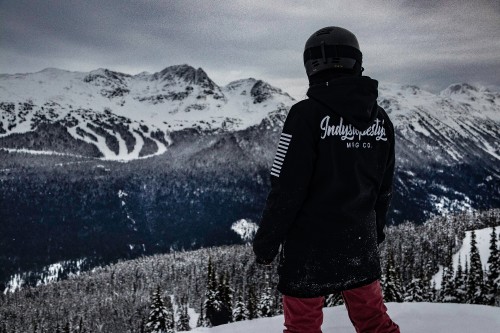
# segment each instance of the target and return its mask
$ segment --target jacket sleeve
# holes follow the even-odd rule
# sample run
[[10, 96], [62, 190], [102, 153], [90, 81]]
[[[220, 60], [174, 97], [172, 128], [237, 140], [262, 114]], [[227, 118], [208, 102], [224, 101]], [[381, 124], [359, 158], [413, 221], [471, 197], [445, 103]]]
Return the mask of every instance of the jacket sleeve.
[[280, 137], [274, 161], [270, 172], [271, 188], [267, 198], [258, 229], [253, 242], [253, 249], [256, 257], [265, 262], [271, 262], [277, 254], [280, 246], [293, 223], [307, 195], [308, 188], [313, 171], [316, 154], [314, 128], [311, 121], [311, 113], [294, 106], [289, 112]]
[[393, 180], [395, 165], [395, 142], [393, 125], [387, 117], [386, 119], [388, 123], [388, 133], [390, 145], [388, 157], [381, 185], [378, 195], [375, 207], [377, 230], [377, 239], [379, 244], [383, 242], [385, 238], [384, 228], [386, 224], [387, 215], [391, 202], [393, 190]]

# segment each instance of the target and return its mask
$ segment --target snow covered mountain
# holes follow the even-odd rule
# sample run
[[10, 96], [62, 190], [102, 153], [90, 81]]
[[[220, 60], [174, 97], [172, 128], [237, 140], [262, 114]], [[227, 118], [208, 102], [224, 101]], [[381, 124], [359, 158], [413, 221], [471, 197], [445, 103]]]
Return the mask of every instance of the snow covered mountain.
[[[28, 74], [0, 75], [0, 221], [0, 282], [20, 270], [83, 258], [99, 258], [99, 263], [140, 255], [166, 251], [241, 242], [242, 229], [234, 232], [230, 228], [236, 220], [258, 221], [269, 187], [269, 174], [281, 129], [289, 108], [295, 101], [283, 91], [257, 79], [243, 79], [220, 88], [202, 69], [182, 65], [168, 67], [158, 73], [130, 75], [101, 69], [86, 73], [50, 69]], [[378, 103], [387, 110], [394, 123], [397, 138], [395, 192], [389, 221], [396, 224], [406, 220], [421, 223], [432, 216], [467, 210], [499, 208], [500, 199], [500, 93], [467, 84], [455, 84], [436, 95], [416, 87], [381, 84]]]
[[[176, 65], [152, 74], [145, 72], [133, 76], [105, 69], [99, 69], [86, 73], [49, 68], [36, 73], [0, 75], [0, 147], [14, 149], [52, 150], [58, 152], [75, 151], [85, 156], [101, 156], [107, 159], [124, 160], [163, 153], [170, 142], [169, 133], [187, 128], [207, 130], [241, 130], [258, 124], [274, 110], [287, 110], [295, 101], [288, 94], [262, 81], [251, 78], [235, 81], [221, 88], [200, 68], [196, 69], [187, 65]], [[388, 110], [395, 125], [399, 141], [399, 163], [427, 164], [435, 162], [449, 166], [475, 158], [484, 159], [486, 155], [495, 161], [500, 159], [499, 127], [500, 117], [500, 93], [467, 84], [453, 84], [438, 94], [427, 92], [415, 86], [402, 86], [383, 84], [380, 89], [379, 104]]]
[[486, 89], [465, 84], [455, 84], [450, 86], [437, 95], [422, 90], [415, 86], [402, 86], [386, 85], [381, 87], [379, 104], [387, 110], [395, 125], [400, 145], [399, 162], [430, 163], [436, 162], [446, 165], [453, 165], [475, 157], [481, 159], [485, 153], [495, 160], [500, 160], [500, 93], [493, 93]]
[[196, 69], [187, 65], [179, 65], [166, 68], [159, 72], [151, 74], [145, 72], [135, 75], [125, 74], [104, 69], [98, 69], [88, 73], [67, 71], [51, 68], [35, 73], [8, 75], [0, 74], [0, 147], [12, 149], [41, 150], [63, 153], [74, 153], [85, 156], [103, 157], [108, 160], [128, 160], [163, 153], [170, 142], [168, 133], [186, 128], [236, 130], [260, 123], [271, 111], [287, 108], [295, 101], [287, 94], [262, 81], [250, 78], [233, 82], [224, 87], [217, 86], [201, 68]]
[[[496, 197], [495, 202], [499, 203], [500, 186], [500, 93], [492, 92], [487, 89], [467, 84], [453, 84], [438, 94], [429, 93], [415, 86], [398, 86], [389, 84], [381, 86], [379, 104], [387, 110], [395, 126], [397, 167], [396, 186], [399, 190], [396, 206], [402, 205], [412, 198], [419, 197], [431, 203], [435, 214], [445, 214], [451, 211], [464, 210], [478, 207], [478, 197], [484, 196]], [[416, 208], [412, 214], [421, 216]], [[395, 215], [402, 212], [396, 207]]]
[[[476, 237], [477, 247], [483, 267], [484, 271], [488, 271], [489, 267], [488, 259], [491, 252], [490, 248], [491, 228], [481, 228], [483, 229], [474, 230]], [[465, 262], [468, 262], [470, 255], [470, 247], [472, 230], [465, 232], [465, 236], [463, 240], [460, 249], [452, 256], [452, 266], [454, 273], [458, 268], [459, 264], [465, 266]], [[441, 288], [444, 267], [439, 264], [439, 271], [433, 276], [432, 281], [435, 282], [437, 290]], [[496, 235], [500, 234], [500, 226], [496, 226], [495, 229]]]

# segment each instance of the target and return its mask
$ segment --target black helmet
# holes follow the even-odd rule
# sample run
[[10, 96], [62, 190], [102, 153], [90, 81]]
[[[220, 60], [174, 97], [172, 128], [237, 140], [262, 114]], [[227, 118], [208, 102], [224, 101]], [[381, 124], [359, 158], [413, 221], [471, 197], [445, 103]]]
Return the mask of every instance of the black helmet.
[[306, 42], [304, 52], [304, 64], [308, 77], [317, 73], [328, 69], [352, 72], [352, 73], [361, 72], [362, 56], [356, 36], [346, 29], [332, 26], [333, 27], [326, 27], [315, 32]]

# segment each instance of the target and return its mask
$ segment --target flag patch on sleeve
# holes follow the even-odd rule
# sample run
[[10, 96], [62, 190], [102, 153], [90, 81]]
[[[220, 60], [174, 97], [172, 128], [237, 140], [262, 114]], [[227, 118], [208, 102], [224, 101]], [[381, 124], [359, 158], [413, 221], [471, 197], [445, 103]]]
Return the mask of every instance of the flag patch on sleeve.
[[277, 177], [279, 177], [287, 151], [290, 142], [292, 138], [292, 135], [284, 133], [282, 133], [279, 141], [278, 146], [273, 164], [271, 170], [271, 175]]

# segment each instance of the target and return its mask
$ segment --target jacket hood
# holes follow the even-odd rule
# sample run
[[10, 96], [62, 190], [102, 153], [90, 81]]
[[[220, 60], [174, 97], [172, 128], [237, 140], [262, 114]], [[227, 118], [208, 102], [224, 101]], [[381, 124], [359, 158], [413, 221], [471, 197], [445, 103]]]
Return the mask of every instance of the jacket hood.
[[309, 98], [317, 101], [324, 107], [334, 112], [342, 117], [360, 131], [366, 130], [377, 117], [378, 106], [376, 102], [378, 95], [378, 81], [366, 76], [347, 76], [334, 79], [324, 84], [311, 86], [306, 94]]

